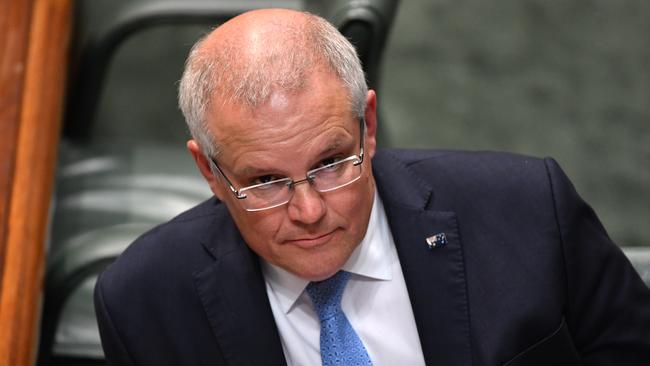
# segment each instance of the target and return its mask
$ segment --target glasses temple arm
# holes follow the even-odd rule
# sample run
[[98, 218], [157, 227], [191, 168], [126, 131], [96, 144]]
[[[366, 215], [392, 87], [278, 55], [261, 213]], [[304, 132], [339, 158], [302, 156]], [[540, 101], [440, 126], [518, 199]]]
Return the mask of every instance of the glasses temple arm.
[[360, 160], [359, 164], [363, 163], [364, 157], [365, 136], [366, 131], [365, 118], [361, 117], [360, 120], [360, 135], [361, 133], [360, 140], [360, 149], [359, 156]]
[[236, 189], [235, 188], [233, 184], [230, 180], [220, 168], [217, 163], [215, 159], [216, 158], [210, 157], [210, 161], [214, 167], [219, 173], [226, 181], [229, 189], [238, 199], [242, 199], [246, 198], [246, 194], [240, 194], [238, 190]]

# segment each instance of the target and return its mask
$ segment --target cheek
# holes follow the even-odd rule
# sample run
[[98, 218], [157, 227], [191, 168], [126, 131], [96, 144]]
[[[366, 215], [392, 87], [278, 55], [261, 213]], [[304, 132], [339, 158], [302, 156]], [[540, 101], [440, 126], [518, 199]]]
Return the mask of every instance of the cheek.
[[341, 195], [334, 200], [330, 206], [330, 208], [337, 216], [343, 220], [353, 236], [362, 238], [365, 232], [373, 202], [374, 194], [374, 183], [371, 177], [365, 175], [347, 190], [340, 190]]
[[[242, 209], [234, 215], [236, 224], [245, 241], [254, 251], [263, 256], [268, 253], [275, 240], [276, 234], [282, 222], [282, 217], [272, 210], [265, 212], [255, 212], [249, 213]], [[231, 209], [231, 215], [234, 213]]]

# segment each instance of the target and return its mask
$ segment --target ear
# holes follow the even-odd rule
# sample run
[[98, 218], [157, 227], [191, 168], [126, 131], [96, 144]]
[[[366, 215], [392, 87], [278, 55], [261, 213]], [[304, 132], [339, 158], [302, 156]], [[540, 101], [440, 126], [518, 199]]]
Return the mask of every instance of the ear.
[[369, 90], [367, 94], [366, 101], [365, 115], [364, 115], [366, 127], [365, 146], [365, 153], [372, 158], [374, 156], [376, 149], [377, 116], [377, 105], [376, 94], [374, 90]]
[[203, 153], [198, 144], [195, 140], [192, 139], [187, 142], [187, 146], [188, 150], [192, 156], [200, 172], [208, 183], [212, 192], [219, 200], [223, 201], [221, 186], [219, 182], [219, 178], [217, 178], [210, 167], [210, 162]]

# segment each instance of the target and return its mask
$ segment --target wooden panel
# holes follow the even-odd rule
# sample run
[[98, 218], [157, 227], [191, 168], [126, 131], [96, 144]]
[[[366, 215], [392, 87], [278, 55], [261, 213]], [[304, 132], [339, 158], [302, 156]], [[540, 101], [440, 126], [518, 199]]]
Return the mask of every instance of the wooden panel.
[[[17, 44], [17, 50], [24, 45], [26, 31], [28, 35], [28, 47], [23, 70], [20, 61], [15, 68], [24, 76], [15, 76], [17, 90], [10, 89], [7, 93], [15, 98], [7, 103], [10, 108], [19, 107], [19, 113], [9, 114], [6, 121], [4, 112], [2, 124], [10, 124], [16, 140], [8, 156], [2, 157], [10, 168], [10, 194], [6, 189], [0, 192], [0, 196], [8, 207], [8, 215], [1, 216], [0, 226], [4, 227], [3, 244], [4, 249], [0, 258], [0, 325], [0, 365], [33, 365], [35, 357], [38, 317], [44, 270], [44, 243], [61, 120], [71, 17], [71, 0], [53, 0], [9, 1], [3, 0], [3, 12], [25, 16], [25, 10], [29, 15], [29, 28], [17, 26], [23, 31], [8, 37], [0, 51], [4, 53], [9, 44]], [[4, 32], [4, 24], [0, 24], [0, 31]], [[9, 66], [4, 66], [4, 56], [2, 70]]]
[[[0, 26], [0, 259], [4, 257], [6, 238], [11, 187], [11, 182], [13, 175], [17, 130], [20, 113], [21, 100], [22, 96], [30, 16], [32, 1], [22, 1], [0, 0]], [[1, 279], [3, 264], [0, 260], [0, 280]], [[2, 289], [2, 282], [0, 281], [0, 294]]]

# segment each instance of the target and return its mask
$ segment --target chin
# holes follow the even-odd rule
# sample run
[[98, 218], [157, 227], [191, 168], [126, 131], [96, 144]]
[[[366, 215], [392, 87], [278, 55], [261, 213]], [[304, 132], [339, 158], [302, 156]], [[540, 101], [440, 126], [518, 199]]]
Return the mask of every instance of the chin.
[[299, 269], [299, 273], [295, 273], [300, 277], [312, 281], [322, 281], [336, 274], [345, 264], [348, 256], [341, 256], [345, 258], [329, 259], [317, 259], [309, 263], [305, 263], [305, 266]]
[[275, 264], [301, 278], [311, 281], [320, 281], [329, 278], [338, 272], [347, 262], [357, 245], [353, 245], [349, 238], [337, 236], [328, 244], [307, 250], [295, 248], [289, 248], [292, 250], [279, 253], [275, 253]]
[[299, 276], [306, 279], [310, 281], [321, 281], [331, 277], [335, 274], [337, 273], [340, 268], [336, 268], [325, 271], [316, 272], [307, 274], [304, 276]]

